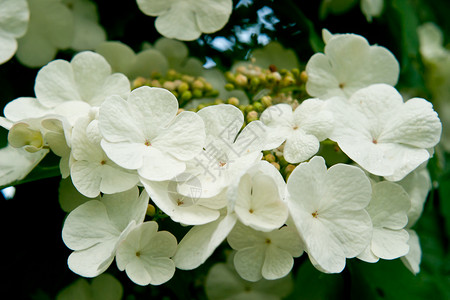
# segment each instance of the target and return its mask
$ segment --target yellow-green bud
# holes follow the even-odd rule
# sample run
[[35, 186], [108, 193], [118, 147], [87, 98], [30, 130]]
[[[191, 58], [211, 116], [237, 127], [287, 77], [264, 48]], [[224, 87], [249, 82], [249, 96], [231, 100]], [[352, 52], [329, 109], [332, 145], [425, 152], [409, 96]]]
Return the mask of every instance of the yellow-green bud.
[[184, 91], [181, 95], [181, 99], [179, 99], [183, 102], [186, 101], [190, 101], [188, 100], [192, 99], [192, 93], [188, 90]]
[[234, 74], [229, 71], [228, 71], [224, 73], [226, 80], [230, 82], [234, 82], [235, 77]]
[[264, 159], [267, 161], [271, 163], [276, 161], [276, 157], [271, 153], [270, 153], [266, 155], [265, 154]]
[[253, 87], [257, 87], [260, 83], [260, 79], [257, 77], [252, 77], [250, 81], [250, 85]]
[[259, 112], [261, 112], [263, 109], [263, 105], [259, 102], [254, 102], [253, 105], [254, 109]]
[[184, 92], [189, 90], [189, 84], [185, 82], [181, 82], [178, 86], [177, 90], [178, 90], [179, 93], [183, 94]]
[[239, 99], [236, 97], [230, 97], [227, 102], [232, 105], [237, 106], [239, 105]]
[[280, 168], [280, 165], [276, 162], [271, 162], [271, 164], [275, 166], [275, 167], [279, 172]]
[[289, 164], [285, 167], [285, 171], [284, 169], [286, 176], [289, 172], [290, 174], [296, 167], [296, 165], [290, 164]]
[[192, 84], [192, 88], [194, 89], [198, 89], [202, 90], [204, 87], [205, 86], [203, 82], [202, 81], [197, 79], [198, 80], [195, 80]]
[[147, 83], [147, 79], [146, 79], [143, 77], [137, 77], [133, 82], [133, 89], [139, 87], [143, 86]]
[[241, 74], [238, 74], [235, 78], [235, 83], [239, 86], [244, 86], [248, 84], [248, 79], [245, 75]]
[[194, 89], [192, 92], [193, 99], [194, 98], [201, 98], [203, 95], [203, 93], [201, 89]]
[[269, 96], [264, 96], [261, 98], [261, 102], [264, 107], [268, 107], [272, 105], [272, 98]]
[[181, 108], [179, 108], [177, 112], [177, 115], [180, 114], [180, 113], [185, 111], [185, 109]]
[[207, 82], [205, 82], [204, 85], [204, 90], [208, 92], [214, 91], [212, 90], [214, 89], [211, 83]]
[[162, 87], [168, 90], [173, 91], [176, 89], [175, 83], [171, 81], [167, 81], [163, 83]]
[[167, 78], [171, 79], [172, 80], [176, 79], [178, 74], [177, 71], [176, 71], [172, 69], [171, 69], [167, 71]]
[[153, 205], [149, 204], [148, 205], [146, 212], [146, 216], [147, 215], [151, 217], [153, 217], [155, 215], [156, 211], [155, 207]]
[[227, 91], [231, 91], [235, 89], [235, 86], [231, 83], [226, 83], [228, 84], [224, 84], [226, 85], [224, 86]]
[[300, 80], [305, 83], [306, 83], [308, 79], [308, 75], [307, 75], [306, 71], [302, 71], [300, 75]]
[[150, 86], [155, 87], [162, 87], [160, 82], [157, 80], [155, 79], [150, 82]]
[[222, 99], [217, 98], [216, 100], [215, 98], [214, 104], [223, 104], [224, 103]]
[[254, 121], [258, 119], [258, 113], [256, 111], [252, 110], [253, 111], [248, 112], [247, 117], [247, 122], [249, 122]]

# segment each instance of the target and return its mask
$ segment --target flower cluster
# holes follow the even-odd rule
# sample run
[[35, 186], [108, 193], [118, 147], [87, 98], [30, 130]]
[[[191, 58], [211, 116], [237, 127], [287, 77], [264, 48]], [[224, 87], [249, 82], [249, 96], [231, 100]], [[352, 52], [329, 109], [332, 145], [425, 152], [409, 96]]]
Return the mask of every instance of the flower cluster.
[[[176, 269], [191, 270], [200, 266], [226, 241], [233, 251], [232, 263], [238, 275], [248, 281], [281, 279], [289, 274], [297, 258], [306, 253], [314, 266], [324, 273], [340, 273], [345, 267], [347, 258], [357, 258], [368, 262], [401, 257], [413, 274], [419, 272], [420, 248], [417, 236], [411, 228], [419, 217], [430, 186], [430, 179], [425, 166], [440, 138], [442, 125], [430, 102], [422, 98], [404, 99], [394, 86], [399, 77], [399, 65], [393, 54], [383, 47], [369, 44], [364, 37], [353, 34], [332, 34], [324, 30], [325, 52], [312, 55], [303, 72], [296, 67], [291, 70], [243, 65], [228, 73], [224, 84], [228, 90], [241, 89], [249, 95], [263, 89], [263, 96], [244, 100], [234, 97], [210, 102], [218, 95], [205, 72], [200, 78], [167, 68], [159, 73], [133, 75], [138, 57], [118, 44], [101, 48], [98, 53], [87, 51], [75, 55], [71, 61], [55, 60], [43, 67], [36, 77], [35, 98], [17, 98], [6, 106], [0, 125], [9, 130], [8, 139], [12, 153], [23, 158], [23, 169], [8, 176], [9, 182], [22, 178], [50, 151], [59, 156], [61, 175], [74, 185], [72, 189], [61, 188], [61, 197], [70, 198], [77, 192], [85, 197], [81, 204], [70, 204], [62, 232], [64, 243], [73, 251], [68, 260], [69, 269], [83, 277], [95, 277], [106, 271], [113, 261], [135, 283], [141, 285], [160, 285], [171, 279]], [[174, 12], [182, 9], [181, 2], [153, 1], [152, 13], [167, 21]], [[179, 242], [170, 231], [160, 230], [158, 221], [165, 218], [189, 229]], [[115, 48], [129, 53], [130, 64], [114, 62]], [[188, 108], [193, 98], [207, 98], [210, 104]], [[335, 163], [335, 150], [328, 151], [330, 146], [340, 151], [341, 163]], [[150, 1], [137, 1], [142, 10], [148, 11]], [[201, 27], [209, 22], [198, 15], [197, 22]], [[228, 272], [225, 266], [217, 266], [213, 272]], [[130, 71], [127, 75], [116, 72], [118, 68]], [[157, 21], [161, 31], [165, 21]]]

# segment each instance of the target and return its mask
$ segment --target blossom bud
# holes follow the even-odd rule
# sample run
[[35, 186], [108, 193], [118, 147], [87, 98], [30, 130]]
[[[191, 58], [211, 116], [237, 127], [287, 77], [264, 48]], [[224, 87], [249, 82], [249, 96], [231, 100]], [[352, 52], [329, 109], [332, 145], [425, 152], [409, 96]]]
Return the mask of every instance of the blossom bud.
[[264, 156], [264, 158], [265, 160], [271, 163], [276, 161], [276, 157], [272, 154], [270, 153]]
[[253, 121], [258, 120], [258, 113], [256, 111], [252, 110], [253, 111], [248, 112], [247, 117], [247, 122], [249, 122]]
[[149, 203], [146, 211], [146, 215], [150, 216], [151, 217], [155, 216], [156, 210], [154, 206], [150, 204]]
[[193, 99], [194, 98], [201, 98], [203, 95], [203, 93], [201, 89], [194, 89], [192, 92]]
[[272, 98], [269, 96], [264, 96], [261, 98], [261, 102], [264, 107], [268, 107], [272, 105]]
[[184, 92], [189, 90], [189, 84], [185, 82], [181, 82], [178, 86], [178, 88], [177, 89], [180, 94], [183, 94]]
[[228, 103], [232, 105], [237, 106], [239, 105], [239, 99], [235, 97], [231, 97], [228, 99]]
[[302, 71], [300, 75], [300, 80], [305, 83], [306, 83], [308, 79], [308, 75], [307, 75], [306, 71]]
[[280, 169], [280, 165], [276, 162], [271, 162], [272, 165], [276, 167], [275, 168], [279, 171]]
[[238, 74], [235, 79], [235, 83], [239, 86], [244, 86], [248, 84], [248, 79], [245, 75], [241, 74]]
[[168, 90], [173, 91], [176, 89], [175, 83], [171, 81], [167, 81], [163, 83], [162, 87]]
[[133, 81], [132, 86], [133, 89], [143, 86], [147, 83], [147, 80], [143, 77], [138, 77]]
[[195, 80], [192, 84], [192, 88], [194, 89], [198, 89], [202, 90], [204, 87], [205, 86], [203, 82], [202, 81], [197, 79], [198, 80]]
[[235, 89], [235, 86], [231, 83], [226, 83], [228, 84], [224, 84], [226, 85], [224, 86], [227, 91], [231, 91]]
[[183, 102], [188, 101], [191, 99], [192, 99], [192, 93], [188, 90], [184, 91], [181, 95], [181, 99], [179, 99]]

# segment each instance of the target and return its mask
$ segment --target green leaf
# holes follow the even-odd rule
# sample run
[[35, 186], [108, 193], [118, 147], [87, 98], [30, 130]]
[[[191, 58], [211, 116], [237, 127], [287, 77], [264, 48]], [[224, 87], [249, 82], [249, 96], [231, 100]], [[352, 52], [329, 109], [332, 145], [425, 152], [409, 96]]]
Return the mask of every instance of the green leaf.
[[309, 259], [306, 259], [299, 268], [295, 280], [295, 287], [293, 293], [286, 299], [290, 300], [313, 299], [339, 299], [343, 298], [344, 288], [344, 276], [341, 274], [326, 274], [319, 271], [310, 263]]

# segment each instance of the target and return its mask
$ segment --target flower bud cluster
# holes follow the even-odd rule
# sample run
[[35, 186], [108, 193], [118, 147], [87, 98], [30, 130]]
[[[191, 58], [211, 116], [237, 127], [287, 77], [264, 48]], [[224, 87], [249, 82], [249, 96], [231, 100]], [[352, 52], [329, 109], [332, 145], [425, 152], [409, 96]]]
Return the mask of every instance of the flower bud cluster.
[[139, 77], [134, 80], [132, 84], [132, 89], [135, 89], [144, 86], [163, 88], [168, 90], [173, 93], [178, 99], [181, 107], [192, 99], [211, 98], [218, 96], [218, 92], [204, 77], [198, 76], [193, 76], [180, 73], [172, 69], [164, 76], [156, 72], [153, 73], [150, 78]]

